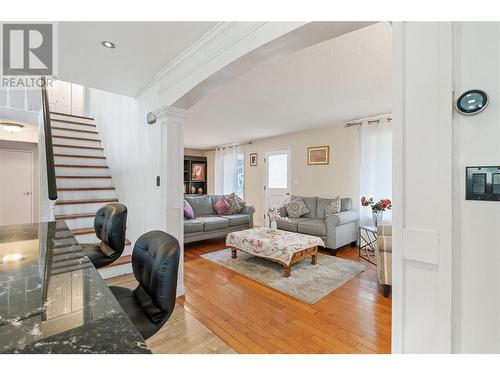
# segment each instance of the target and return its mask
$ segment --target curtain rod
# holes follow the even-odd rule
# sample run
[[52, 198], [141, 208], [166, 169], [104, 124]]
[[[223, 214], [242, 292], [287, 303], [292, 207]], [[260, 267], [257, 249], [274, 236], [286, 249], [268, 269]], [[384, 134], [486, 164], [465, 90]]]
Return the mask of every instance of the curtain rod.
[[386, 117], [387, 122], [391, 122], [392, 120], [392, 114], [382, 114], [382, 115], [370, 117], [371, 118], [366, 118], [354, 120], [350, 121], [345, 124], [345, 127], [359, 126], [360, 125], [365, 121], [369, 124], [381, 123], [382, 118]]
[[214, 151], [219, 148], [226, 148], [234, 146], [239, 146], [248, 145], [252, 144], [252, 141], [247, 141], [249, 142], [239, 143], [234, 143], [226, 144], [214, 147], [207, 149], [203, 150], [206, 151]]

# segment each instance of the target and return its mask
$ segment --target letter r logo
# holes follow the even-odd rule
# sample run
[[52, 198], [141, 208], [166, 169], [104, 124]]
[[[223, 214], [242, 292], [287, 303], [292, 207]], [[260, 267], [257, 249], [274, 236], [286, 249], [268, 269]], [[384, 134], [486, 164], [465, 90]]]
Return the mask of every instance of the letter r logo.
[[53, 75], [53, 35], [52, 24], [3, 24], [2, 52], [3, 62], [3, 75]]

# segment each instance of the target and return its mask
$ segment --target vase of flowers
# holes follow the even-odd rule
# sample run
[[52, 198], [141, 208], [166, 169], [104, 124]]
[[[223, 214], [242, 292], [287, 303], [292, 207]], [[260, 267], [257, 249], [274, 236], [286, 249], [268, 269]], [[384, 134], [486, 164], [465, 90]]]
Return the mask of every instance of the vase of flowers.
[[273, 230], [277, 230], [277, 220], [280, 219], [287, 220], [287, 218], [281, 216], [280, 211], [280, 207], [269, 207], [268, 212], [267, 210], [267, 215], [269, 219], [270, 225], [270, 229]]
[[390, 199], [382, 199], [375, 203], [373, 197], [367, 199], [364, 195], [361, 199], [361, 204], [365, 207], [370, 206], [372, 210], [372, 219], [376, 228], [382, 222], [383, 218], [383, 211], [392, 209], [392, 203]]

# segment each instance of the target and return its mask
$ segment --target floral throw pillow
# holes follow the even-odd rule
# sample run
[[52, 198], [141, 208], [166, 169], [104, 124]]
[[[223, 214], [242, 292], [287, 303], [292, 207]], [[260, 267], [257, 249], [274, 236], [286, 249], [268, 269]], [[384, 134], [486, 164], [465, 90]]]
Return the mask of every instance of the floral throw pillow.
[[310, 212], [310, 211], [305, 204], [302, 198], [300, 197], [296, 197], [291, 200], [285, 205], [285, 208], [289, 217], [292, 218], [298, 218]]
[[230, 210], [230, 206], [226, 200], [224, 196], [222, 196], [213, 206], [213, 207], [217, 213], [217, 214], [222, 216], [228, 214]]
[[338, 196], [336, 196], [332, 201], [325, 209], [325, 216], [326, 218], [331, 215], [339, 213], [341, 210], [341, 206], [340, 197]]
[[230, 215], [238, 213], [242, 210], [246, 203], [234, 193], [230, 193], [232, 194], [225, 195], [224, 197], [230, 208], [228, 215]]

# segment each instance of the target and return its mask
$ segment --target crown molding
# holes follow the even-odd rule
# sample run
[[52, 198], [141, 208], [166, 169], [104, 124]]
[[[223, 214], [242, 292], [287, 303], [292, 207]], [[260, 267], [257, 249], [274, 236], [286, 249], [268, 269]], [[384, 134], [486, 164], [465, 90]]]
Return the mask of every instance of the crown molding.
[[181, 54], [155, 75], [153, 80], [141, 91], [139, 96], [149, 89], [154, 89], [161, 97], [161, 103], [170, 105], [202, 81], [230, 63], [251, 51], [285, 34], [308, 23], [306, 22], [219, 22], [193, 45]]
[[188, 115], [188, 111], [183, 109], [172, 106], [163, 106], [154, 111], [154, 113], [157, 116], [158, 120], [166, 119], [168, 124], [168, 120], [173, 121], [182, 122], [187, 116]]
[[179, 55], [161, 70], [153, 76], [153, 80], [137, 95], [139, 96], [145, 91], [151, 88], [161, 82], [161, 86], [165, 88], [176, 84], [195, 70], [202, 66], [229, 47], [236, 43], [247, 35], [253, 32], [265, 24], [267, 22], [219, 22], [199, 39], [199, 40]]

